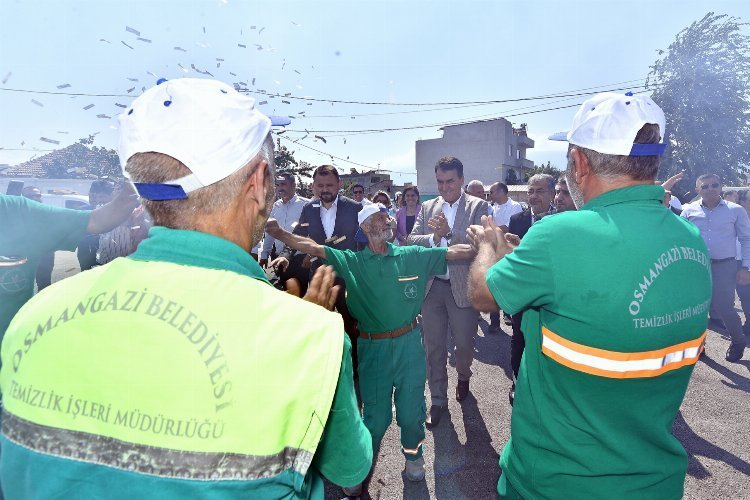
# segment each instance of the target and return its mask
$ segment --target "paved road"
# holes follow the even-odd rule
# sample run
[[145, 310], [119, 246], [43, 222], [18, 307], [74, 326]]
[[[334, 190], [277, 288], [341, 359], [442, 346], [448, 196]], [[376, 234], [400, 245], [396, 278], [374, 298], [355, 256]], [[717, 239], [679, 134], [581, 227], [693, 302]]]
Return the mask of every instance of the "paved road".
[[[395, 419], [384, 439], [376, 467], [368, 488], [369, 497], [379, 499], [483, 499], [496, 497], [496, 484], [499, 476], [498, 455], [509, 436], [510, 408], [507, 395], [510, 385], [509, 351], [510, 327], [505, 326], [502, 334], [486, 335], [488, 317], [484, 314], [477, 334], [472, 394], [461, 404], [452, 399], [449, 406], [450, 418], [446, 415], [434, 431], [428, 431], [425, 443], [426, 481], [418, 483], [406, 482], [402, 476], [403, 462]], [[680, 413], [675, 421], [674, 432], [684, 445], [689, 455], [689, 467], [685, 485], [685, 498], [690, 500], [719, 498], [750, 499], [750, 379], [750, 349], [740, 363], [728, 363], [723, 358], [729, 339], [720, 333], [710, 332], [707, 341], [706, 356], [697, 365]], [[78, 272], [78, 265], [73, 252], [57, 252], [53, 280]], [[326, 498], [339, 499], [343, 497], [341, 489], [327, 483]], [[454, 394], [456, 381], [455, 370], [450, 370], [449, 394]]]
[[[510, 327], [504, 326], [504, 334], [486, 335], [488, 316], [484, 315], [477, 335], [472, 395], [462, 404], [452, 399], [449, 407], [451, 420], [443, 420], [433, 432], [428, 430], [425, 444], [426, 482], [411, 483], [402, 477], [403, 459], [399, 449], [399, 433], [394, 421], [385, 437], [368, 490], [371, 499], [479, 499], [496, 498], [496, 484], [499, 476], [498, 457], [509, 436], [510, 409], [507, 395], [510, 385], [509, 344]], [[675, 421], [674, 432], [686, 448], [689, 456], [689, 467], [685, 485], [685, 499], [750, 499], [750, 349], [740, 363], [729, 363], [723, 360], [729, 337], [709, 331], [706, 356], [697, 365], [680, 413]], [[344, 497], [340, 489], [328, 484], [325, 498], [338, 499]], [[456, 377], [453, 369], [450, 373], [449, 395], [455, 391]]]

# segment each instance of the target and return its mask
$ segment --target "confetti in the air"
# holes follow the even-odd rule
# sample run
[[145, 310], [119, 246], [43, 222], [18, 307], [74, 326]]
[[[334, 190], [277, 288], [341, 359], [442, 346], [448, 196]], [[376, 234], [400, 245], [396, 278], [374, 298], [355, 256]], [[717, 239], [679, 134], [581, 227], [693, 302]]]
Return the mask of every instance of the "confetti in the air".
[[185, 52], [187, 52], [187, 50], [181, 47], [177, 46], [176, 47], [175, 45], [174, 50]]
[[45, 106], [40, 102], [34, 99], [31, 99], [31, 102], [38, 106], [43, 107]]
[[130, 93], [135, 90], [135, 87], [133, 87], [129, 89], [128, 88], [127, 92]]
[[60, 141], [55, 140], [44, 137], [40, 137], [40, 139], [41, 141], [53, 144], [59, 145], [60, 143]]
[[137, 40], [144, 41], [142, 42], [148, 43], [152, 43], [152, 40], [140, 37], [138, 37]]
[[57, 89], [62, 89], [66, 88], [71, 87], [71, 85], [67, 83], [65, 84], [57, 85]]
[[92, 104], [90, 104], [86, 106], [82, 109], [87, 110], [92, 108], [96, 105]]
[[259, 30], [258, 34], [260, 35], [265, 29], [265, 27], [263, 27]]
[[244, 44], [239, 44], [238, 42], [238, 47], [242, 48], [246, 48], [246, 45]]
[[109, 44], [110, 44], [112, 43], [108, 40], [102, 38], [98, 40], [101, 42], [105, 42]]
[[132, 50], [134, 50], [134, 48], [125, 42], [123, 41], [121, 41], [121, 43]]
[[122, 104], [118, 103], [115, 103], [115, 105], [121, 108], [127, 108], [127, 105]]
[[261, 101], [257, 104], [261, 105], [265, 105], [268, 104], [268, 101], [266, 100], [262, 101]]
[[136, 36], [140, 36], [140, 31], [137, 30], [133, 28], [126, 26], [126, 31], [135, 34]]
[[98, 118], [111, 119], [111, 117], [105, 114], [98, 114], [97, 117]]
[[252, 86], [256, 86], [255, 85], [256, 78], [253, 78], [251, 82]]
[[138, 78], [132, 78], [128, 77], [127, 79], [130, 81], [134, 82], [138, 82], [139, 81]]
[[12, 75], [12, 72], [10, 72], [3, 78], [2, 83], [3, 85], [9, 80]]
[[281, 102], [285, 104], [291, 104], [291, 102], [290, 101], [282, 100]]
[[230, 72], [230, 76], [231, 75], [236, 77], [238, 75], [234, 74], [236, 73]]

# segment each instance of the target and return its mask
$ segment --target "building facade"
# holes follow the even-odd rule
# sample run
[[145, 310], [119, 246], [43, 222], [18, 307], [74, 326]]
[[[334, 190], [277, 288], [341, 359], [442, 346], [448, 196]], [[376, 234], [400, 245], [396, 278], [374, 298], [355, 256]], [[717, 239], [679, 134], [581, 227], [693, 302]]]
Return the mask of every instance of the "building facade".
[[526, 124], [522, 124], [519, 128], [514, 128], [508, 120], [501, 118], [490, 120], [442, 127], [443, 134], [441, 138], [416, 141], [417, 185], [425, 200], [438, 195], [434, 169], [435, 165], [439, 159], [445, 156], [454, 156], [464, 164], [464, 176], [466, 182], [476, 179], [482, 181], [487, 187], [497, 181], [509, 183], [522, 182], [528, 169], [533, 168], [534, 163], [526, 158], [526, 149], [534, 147], [534, 141], [527, 136]]

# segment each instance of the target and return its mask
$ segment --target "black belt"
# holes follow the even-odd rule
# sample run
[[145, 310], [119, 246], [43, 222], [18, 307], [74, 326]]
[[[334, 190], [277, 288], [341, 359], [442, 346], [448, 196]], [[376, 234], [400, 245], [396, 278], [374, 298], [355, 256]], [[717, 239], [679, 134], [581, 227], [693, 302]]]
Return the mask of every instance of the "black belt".
[[718, 259], [711, 259], [711, 263], [718, 263], [725, 262], [731, 260], [736, 260], [736, 258], [734, 257], [726, 257], [728, 258]]
[[450, 280], [448, 279], [438, 277], [434, 277], [434, 281], [435, 280], [445, 283], [450, 283]]

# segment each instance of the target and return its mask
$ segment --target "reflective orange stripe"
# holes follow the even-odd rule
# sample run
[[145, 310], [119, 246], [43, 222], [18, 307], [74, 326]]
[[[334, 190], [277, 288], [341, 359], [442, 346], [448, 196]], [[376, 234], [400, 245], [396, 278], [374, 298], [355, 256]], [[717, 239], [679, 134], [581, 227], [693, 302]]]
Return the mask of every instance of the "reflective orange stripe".
[[669, 371], [696, 363], [702, 351], [707, 332], [703, 333], [699, 338], [657, 350], [628, 353], [605, 350], [576, 343], [557, 335], [546, 327], [542, 327], [543, 340], [542, 345], [542, 353], [559, 363], [572, 369], [593, 375], [617, 379], [654, 377]]
[[420, 441], [415, 449], [409, 449], [402, 447], [403, 452], [411, 455], [415, 455], [420, 451], [418, 450], [422, 447], [424, 440]]

